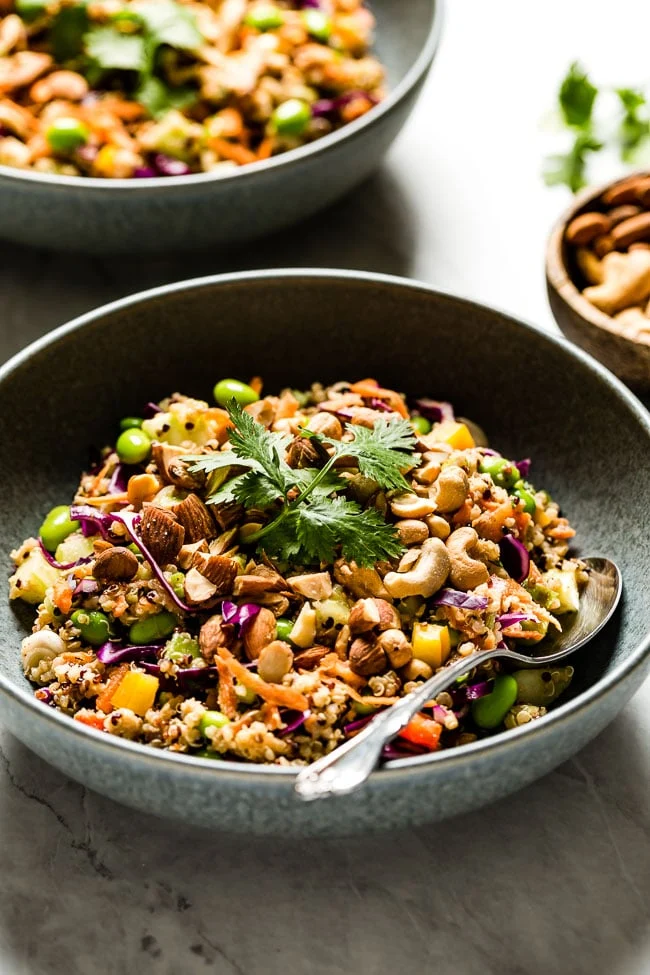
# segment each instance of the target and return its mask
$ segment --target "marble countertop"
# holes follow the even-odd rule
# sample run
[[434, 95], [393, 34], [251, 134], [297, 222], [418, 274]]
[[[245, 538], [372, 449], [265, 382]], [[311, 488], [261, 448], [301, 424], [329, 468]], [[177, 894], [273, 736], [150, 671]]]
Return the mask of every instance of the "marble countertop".
[[[0, 727], [0, 975], [150, 975], [199, 975], [317, 975], [452, 972], [462, 975], [642, 975], [650, 970], [650, 788], [650, 685], [646, 685], [611, 727], [574, 759], [527, 789], [473, 815], [410, 832], [326, 842], [233, 839], [154, 820], [95, 795], [44, 764]], [[650, 12], [644, 0], [618, 0], [614, 25], [608, 0], [549, 0], [541, 7], [510, 0], [449, 0], [444, 43], [421, 102], [381, 172], [356, 195], [293, 231], [228, 254], [199, 253], [140, 261], [38, 253], [0, 243], [0, 357], [7, 357], [47, 330], [105, 301], [157, 284], [223, 270], [285, 265], [346, 266], [406, 275], [495, 305], [554, 329], [545, 295], [542, 264], [545, 236], [568, 198], [542, 186], [539, 161], [550, 132], [539, 126], [568, 62], [579, 56], [607, 84], [645, 83]]]

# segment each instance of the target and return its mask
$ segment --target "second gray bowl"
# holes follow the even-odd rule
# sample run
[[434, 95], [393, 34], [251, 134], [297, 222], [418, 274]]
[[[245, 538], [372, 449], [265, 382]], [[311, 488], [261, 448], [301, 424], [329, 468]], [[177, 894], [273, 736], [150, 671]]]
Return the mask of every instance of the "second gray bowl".
[[0, 237], [23, 244], [62, 250], [94, 253], [171, 251], [212, 245], [223, 246], [256, 238], [290, 225], [317, 212], [359, 184], [376, 169], [406, 121], [416, 101], [437, 50], [442, 18], [442, 0], [373, 0], [373, 10], [377, 19], [377, 52], [387, 69], [389, 92], [387, 99], [360, 119], [310, 145], [219, 177], [209, 173], [181, 177], [121, 180], [57, 176], [0, 166]]

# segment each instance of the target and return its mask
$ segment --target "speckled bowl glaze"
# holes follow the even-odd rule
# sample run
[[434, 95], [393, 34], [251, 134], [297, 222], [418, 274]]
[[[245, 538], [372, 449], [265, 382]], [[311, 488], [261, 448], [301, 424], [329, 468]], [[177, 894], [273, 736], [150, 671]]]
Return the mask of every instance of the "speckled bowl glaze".
[[572, 755], [606, 726], [640, 685], [650, 666], [650, 602], [647, 598], [650, 552], [642, 513], [650, 508], [646, 458], [650, 449], [650, 417], [620, 382], [578, 349], [498, 312], [400, 279], [348, 272], [295, 270], [236, 274], [169, 286], [111, 304], [49, 334], [0, 369], [0, 414], [12, 419], [0, 441], [0, 508], [3, 571], [11, 572], [7, 551], [36, 530], [45, 511], [72, 496], [90, 445], [110, 442], [120, 416], [138, 413], [144, 402], [177, 390], [207, 398], [217, 377], [263, 374], [268, 389], [370, 375], [410, 394], [453, 400], [460, 414], [476, 419], [505, 455], [533, 457], [532, 478], [556, 496], [578, 531], [579, 552], [608, 554], [621, 565], [626, 586], [622, 608], [600, 636], [572, 659], [577, 672], [569, 694], [546, 719], [457, 750], [396, 762], [373, 774], [365, 788], [353, 795], [308, 805], [294, 797], [292, 770], [202, 760], [152, 749], [91, 730], [37, 702], [20, 668], [19, 645], [34, 614], [0, 599], [0, 686], [3, 724], [48, 762], [94, 789], [138, 809], [218, 829], [259, 834], [329, 835], [412, 825], [463, 813], [526, 785]]
[[436, 52], [441, 28], [443, 0], [373, 0], [372, 7], [377, 19], [376, 49], [387, 70], [389, 93], [387, 99], [362, 118], [312, 144], [225, 175], [199, 174], [184, 177], [120, 180], [55, 176], [0, 166], [0, 237], [24, 244], [61, 250], [97, 253], [174, 251], [214, 245], [221, 247], [263, 236], [314, 214], [362, 182], [376, 169], [413, 109]]

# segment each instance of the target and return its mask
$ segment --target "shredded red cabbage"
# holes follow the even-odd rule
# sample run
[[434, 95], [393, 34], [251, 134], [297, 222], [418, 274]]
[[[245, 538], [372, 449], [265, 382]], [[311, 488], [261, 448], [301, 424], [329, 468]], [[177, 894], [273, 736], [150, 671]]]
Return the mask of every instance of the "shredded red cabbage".
[[221, 609], [222, 615], [224, 622], [232, 624], [239, 627], [239, 634], [243, 632], [246, 626], [259, 612], [261, 608], [258, 604], [244, 603], [239, 606], [231, 601], [224, 600]]
[[490, 448], [485, 447], [481, 447], [481, 452], [486, 455], [491, 456], [501, 456], [499, 452]]
[[353, 734], [363, 729], [375, 716], [375, 714], [371, 714], [358, 719], [345, 725], [343, 729], [345, 735]]
[[390, 406], [384, 401], [377, 397], [373, 397], [370, 401], [371, 407], [379, 411], [388, 412], [393, 412]]
[[440, 422], [444, 420], [454, 420], [455, 418], [453, 407], [450, 403], [443, 401], [437, 401], [427, 398], [416, 399], [416, 406], [421, 415], [432, 422]]
[[154, 165], [160, 176], [180, 176], [190, 174], [191, 170], [190, 166], [180, 160], [174, 158], [158, 152], [154, 157]]
[[288, 722], [285, 728], [276, 732], [279, 736], [283, 737], [295, 731], [303, 725], [305, 721], [311, 714], [310, 709], [303, 712], [293, 711], [288, 711], [286, 714], [282, 715], [283, 720]]
[[473, 684], [469, 684], [464, 687], [466, 699], [470, 701], [477, 700], [491, 693], [490, 681], [483, 681]]
[[150, 419], [162, 411], [159, 405], [151, 401], [146, 403], [142, 411], [144, 418]]
[[167, 672], [162, 672], [159, 664], [146, 661], [142, 661], [138, 665], [148, 673], [164, 680], [175, 680], [180, 685], [190, 682], [217, 676], [218, 671], [216, 666], [193, 667], [179, 669], [175, 674]]
[[138, 645], [122, 647], [120, 644], [109, 641], [98, 648], [96, 652], [97, 658], [103, 663], [107, 665], [112, 665], [117, 663], [138, 661], [145, 660], [152, 657], [156, 658], [163, 645]]
[[497, 621], [501, 624], [502, 628], [506, 628], [516, 624], [528, 621], [534, 622], [538, 622], [537, 618], [529, 614], [521, 613], [506, 613], [497, 617]]
[[355, 90], [344, 94], [332, 99], [321, 99], [311, 104], [311, 109], [313, 117], [321, 117], [333, 114], [338, 111], [350, 102], [362, 97], [373, 105], [378, 104], [378, 99], [367, 91], [363, 90]]
[[129, 480], [132, 475], [141, 472], [141, 466], [135, 466], [118, 463], [115, 468], [110, 478], [107, 490], [107, 494], [113, 494], [124, 493], [127, 489]]
[[435, 704], [432, 710], [433, 719], [444, 727], [447, 727], [450, 718], [453, 717], [453, 711], [443, 706]]
[[54, 557], [45, 547], [40, 537], [38, 541], [41, 552], [48, 563], [56, 569], [65, 570], [70, 570], [76, 568], [76, 567], [93, 561], [94, 556], [90, 556], [84, 557], [72, 562], [64, 563], [57, 561]]
[[449, 588], [445, 588], [438, 593], [432, 601], [433, 605], [444, 605], [462, 609], [485, 609], [488, 605], [488, 598]]
[[148, 166], [141, 166], [143, 167], [138, 167], [134, 170], [133, 175], [134, 178], [154, 178], [158, 176], [158, 172], [153, 168]]
[[521, 541], [511, 535], [506, 535], [499, 544], [502, 565], [508, 574], [519, 583], [523, 582], [528, 576], [530, 569], [530, 554]]
[[382, 759], [387, 761], [409, 757], [416, 755], [426, 754], [430, 751], [423, 746], [401, 740], [393, 741], [383, 746], [382, 753]]
[[522, 478], [527, 478], [530, 472], [531, 462], [530, 458], [526, 458], [515, 462], [515, 465], [519, 471]]
[[79, 595], [90, 595], [98, 591], [99, 587], [98, 582], [92, 578], [85, 578], [78, 583], [73, 593], [73, 598]]
[[70, 517], [80, 523], [83, 534], [87, 537], [100, 533], [104, 539], [109, 539], [109, 530], [114, 516], [97, 511], [92, 507], [88, 505], [72, 505], [70, 509]]

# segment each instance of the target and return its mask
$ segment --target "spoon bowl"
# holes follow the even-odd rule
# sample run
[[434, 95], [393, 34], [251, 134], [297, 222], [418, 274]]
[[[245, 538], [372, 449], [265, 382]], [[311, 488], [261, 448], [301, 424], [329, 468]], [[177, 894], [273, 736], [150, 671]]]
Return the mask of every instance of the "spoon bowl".
[[602, 557], [592, 557], [583, 560], [589, 571], [588, 581], [581, 595], [580, 608], [562, 632], [541, 641], [526, 654], [514, 651], [505, 646], [476, 653], [470, 658], [462, 658], [433, 676], [398, 702], [379, 714], [356, 736], [303, 770], [296, 779], [295, 790], [299, 797], [306, 801], [349, 793], [359, 788], [367, 779], [378, 763], [384, 746], [399, 733], [428, 701], [436, 697], [467, 672], [470, 661], [472, 669], [493, 659], [504, 659], [517, 663], [519, 667], [531, 668], [558, 662], [573, 653], [595, 637], [611, 618], [619, 603], [622, 591], [622, 578], [616, 562]]

